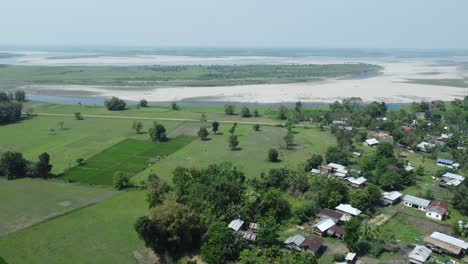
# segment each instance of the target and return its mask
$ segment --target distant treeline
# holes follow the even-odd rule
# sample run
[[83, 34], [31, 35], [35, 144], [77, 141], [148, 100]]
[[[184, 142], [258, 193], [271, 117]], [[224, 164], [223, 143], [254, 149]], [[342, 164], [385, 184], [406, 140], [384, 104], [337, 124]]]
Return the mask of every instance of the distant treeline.
[[4, 65], [0, 66], [0, 82], [38, 84], [112, 85], [151, 86], [219, 86], [254, 84], [288, 83], [303, 82], [370, 73], [378, 72], [382, 69], [379, 65], [363, 64], [293, 65], [242, 65], [230, 66], [224, 65], [204, 66], [200, 65], [186, 66], [127, 66], [123, 67], [111, 66], [16, 66]]

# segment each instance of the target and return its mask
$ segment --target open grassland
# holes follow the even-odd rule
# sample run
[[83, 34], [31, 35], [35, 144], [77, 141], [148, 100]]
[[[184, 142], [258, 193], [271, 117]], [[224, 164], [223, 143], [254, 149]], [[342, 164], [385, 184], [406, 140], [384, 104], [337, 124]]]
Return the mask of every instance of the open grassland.
[[63, 214], [81, 207], [96, 203], [111, 197], [117, 193], [111, 189], [87, 187], [55, 181], [49, 181], [37, 179], [20, 179], [9, 181], [0, 178], [0, 236], [1, 236]]
[[191, 142], [195, 138], [186, 136], [181, 136], [171, 139], [167, 142], [162, 143], [145, 140], [127, 139], [103, 151], [87, 160], [84, 165], [76, 166], [65, 173], [62, 178], [70, 181], [77, 181], [83, 183], [92, 184], [111, 185], [113, 181], [113, 177], [116, 172], [121, 172], [130, 177], [143, 170], [153, 163], [168, 156]]
[[[286, 129], [281, 127], [271, 126], [262, 126], [260, 131], [253, 131], [252, 125], [238, 125], [235, 134], [238, 135], [239, 145], [239, 150], [231, 151], [228, 147], [229, 128], [233, 125], [227, 124], [221, 124], [218, 134], [211, 132], [207, 141], [195, 140], [190, 144], [150, 167], [133, 178], [137, 180], [145, 179], [148, 174], [153, 172], [168, 180], [172, 179], [172, 172], [177, 166], [192, 167], [205, 167], [210, 164], [217, 162], [227, 161], [232, 163], [240, 168], [245, 173], [248, 178], [253, 178], [259, 176], [261, 172], [265, 171], [271, 168], [286, 167], [294, 168], [306, 160], [311, 154], [316, 153], [324, 154], [327, 148], [336, 144], [335, 137], [331, 135], [328, 131], [322, 131], [312, 128], [308, 129], [302, 128], [296, 128], [295, 140], [296, 146], [289, 150], [286, 149], [283, 138], [286, 134]], [[275, 148], [279, 149], [281, 162], [275, 163], [267, 161], [267, 153], [270, 148]]]
[[[87, 159], [95, 155], [105, 149], [127, 138], [140, 139], [145, 139], [150, 143], [148, 135], [144, 133], [138, 135], [131, 127], [133, 120], [104, 118], [87, 118], [79, 121], [72, 117], [58, 117], [37, 116], [24, 120], [18, 123], [0, 126], [0, 152], [11, 151], [20, 151], [27, 159], [36, 160], [41, 153], [46, 152], [50, 154], [54, 173], [61, 173], [65, 170], [72, 167], [76, 164], [76, 159], [81, 158]], [[160, 123], [164, 125], [168, 133], [177, 126], [180, 122], [166, 121]], [[143, 131], [147, 131], [153, 121], [147, 120], [143, 122], [144, 127]], [[64, 129], [61, 129], [59, 125], [60, 120], [64, 122]], [[50, 129], [54, 130], [52, 133]]]
[[123, 86], [150, 86], [155, 87], [166, 86], [216, 86], [258, 84], [286, 83], [302, 82], [353, 75], [380, 71], [383, 67], [367, 64], [330, 64], [328, 65], [267, 65], [207, 66], [196, 65], [192, 66], [128, 66], [124, 67], [108, 66], [20, 66], [0, 65], [0, 82], [11, 83], [44, 84], [102, 85]]
[[[82, 105], [65, 105], [37, 102], [28, 102], [24, 108], [35, 107], [35, 113], [56, 114], [66, 114], [71, 115], [77, 112], [87, 115], [112, 116], [124, 117], [161, 118], [184, 119], [196, 120], [200, 120], [202, 114], [205, 114], [208, 120], [239, 122], [249, 122], [282, 123], [283, 121], [277, 119], [278, 109], [273, 107], [260, 106], [257, 108], [261, 116], [259, 117], [242, 118], [238, 113], [240, 113], [241, 107], [236, 107], [235, 109], [236, 115], [226, 115], [224, 112], [224, 106], [184, 106], [180, 107], [180, 110], [172, 110], [168, 107], [161, 107], [153, 106], [145, 108], [138, 108], [135, 106], [127, 106], [127, 109], [123, 111], [109, 111], [102, 106]], [[257, 107], [250, 107], [251, 112]], [[315, 109], [311, 110], [307, 109], [309, 111], [321, 111]]]
[[45, 263], [52, 264], [75, 263], [79, 264], [86, 263], [110, 263], [114, 264], [123, 263], [135, 263], [134, 252], [144, 250], [144, 243], [138, 239], [137, 234], [133, 229], [133, 225], [137, 217], [144, 215], [147, 211], [147, 205], [145, 201], [145, 193], [140, 191], [129, 191], [95, 205], [78, 210], [52, 220], [8, 235], [0, 239], [0, 255], [9, 263]]

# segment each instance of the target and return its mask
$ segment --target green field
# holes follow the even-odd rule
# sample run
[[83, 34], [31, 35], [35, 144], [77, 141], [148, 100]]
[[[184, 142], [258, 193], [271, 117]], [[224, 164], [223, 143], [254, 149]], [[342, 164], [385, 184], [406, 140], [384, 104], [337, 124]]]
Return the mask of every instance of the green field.
[[92, 184], [111, 185], [113, 181], [114, 172], [121, 172], [130, 177], [143, 170], [148, 167], [148, 165], [166, 157], [193, 141], [193, 137], [184, 136], [180, 136], [163, 143], [146, 140], [126, 139], [119, 143], [103, 151], [87, 160], [84, 165], [76, 166], [66, 172], [62, 178], [69, 181], [75, 181], [83, 183]]
[[105, 188], [89, 188], [73, 184], [68, 184], [56, 181], [48, 181], [37, 179], [20, 179], [9, 181], [0, 178], [0, 220], [0, 236], [1, 236], [63, 214], [84, 206], [96, 203], [111, 197], [117, 193], [111, 189]]
[[143, 86], [173, 86], [212, 86], [258, 84], [302, 82], [360, 74], [379, 71], [383, 67], [367, 64], [330, 64], [328, 65], [250, 65], [228, 66], [131, 66], [122, 67], [110, 66], [22, 66], [0, 65], [0, 82], [24, 84], [65, 84], [82, 85]]
[[[250, 178], [259, 176], [261, 172], [268, 170], [269, 168], [286, 167], [294, 168], [309, 158], [312, 153], [317, 153], [324, 154], [328, 147], [336, 144], [335, 137], [327, 131], [320, 131], [314, 128], [307, 129], [303, 128], [296, 128], [295, 140], [296, 146], [292, 150], [286, 150], [283, 139], [287, 129], [281, 127], [271, 126], [262, 126], [260, 131], [257, 132], [253, 130], [251, 125], [238, 125], [236, 132], [238, 136], [240, 150], [232, 151], [228, 150], [228, 144], [229, 128], [233, 125], [227, 124], [220, 124], [220, 133], [216, 135], [211, 133], [208, 141], [195, 140], [190, 144], [160, 162], [155, 164], [133, 178], [136, 180], [144, 179], [150, 172], [154, 172], [164, 178], [170, 180], [172, 176], [172, 171], [178, 166], [193, 167], [204, 167], [215, 162], [227, 161], [232, 163], [237, 166]], [[277, 148], [280, 152], [280, 156], [281, 162], [276, 163], [272, 163], [267, 160], [267, 153], [270, 148]]]
[[[18, 123], [6, 125], [0, 127], [0, 152], [11, 151], [20, 151], [27, 159], [36, 160], [41, 153], [46, 152], [50, 155], [54, 173], [61, 173], [65, 170], [75, 166], [77, 157], [87, 159], [97, 154], [103, 150], [127, 138], [140, 139], [149, 141], [147, 133], [137, 134], [131, 127], [133, 120], [104, 118], [85, 118], [85, 120], [78, 121], [71, 117], [58, 117], [36, 116]], [[160, 123], [164, 125], [168, 133], [176, 127], [181, 122], [165, 121]], [[145, 132], [149, 128], [153, 121], [143, 121]], [[64, 130], [60, 129], [59, 124], [60, 120], [64, 122]], [[55, 131], [50, 133], [51, 128]]]
[[137, 217], [144, 215], [147, 211], [147, 205], [145, 201], [145, 193], [140, 191], [129, 191], [95, 205], [81, 209], [52, 220], [8, 235], [0, 239], [0, 254], [9, 264], [20, 263], [24, 264], [33, 263], [62, 264], [67, 263], [103, 263], [121, 264], [136, 263], [134, 253], [145, 249], [143, 242], [137, 238], [137, 234], [133, 229], [133, 225]]

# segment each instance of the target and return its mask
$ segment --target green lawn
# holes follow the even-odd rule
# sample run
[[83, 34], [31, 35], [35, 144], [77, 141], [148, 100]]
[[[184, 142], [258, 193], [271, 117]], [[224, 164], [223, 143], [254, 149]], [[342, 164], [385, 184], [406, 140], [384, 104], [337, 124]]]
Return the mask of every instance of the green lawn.
[[66, 180], [77, 181], [83, 183], [92, 184], [111, 185], [113, 182], [113, 177], [116, 172], [121, 172], [130, 177], [143, 170], [153, 163], [168, 156], [191, 142], [195, 138], [187, 136], [180, 136], [163, 143], [148, 140], [126, 139], [119, 143], [103, 151], [87, 160], [85, 164], [80, 166], [76, 166], [66, 172], [62, 178]]
[[[46, 152], [50, 154], [54, 173], [60, 173], [69, 168], [73, 167], [77, 158], [83, 158], [87, 159], [95, 155], [105, 149], [127, 138], [142, 139], [148, 140], [148, 134], [141, 134], [137, 135], [131, 128], [133, 120], [102, 118], [87, 118], [84, 120], [78, 121], [71, 117], [59, 117], [37, 116], [30, 119], [24, 120], [18, 123], [0, 126], [0, 153], [6, 151], [20, 151], [28, 160], [36, 160], [41, 153]], [[164, 125], [168, 133], [176, 127], [180, 122], [165, 121], [160, 123]], [[153, 121], [143, 121], [145, 132], [149, 128]], [[61, 130], [58, 123], [64, 121], [64, 130]], [[52, 134], [49, 130], [50, 128], [55, 129]]]
[[95, 263], [127, 264], [137, 262], [133, 256], [134, 252], [144, 250], [144, 243], [138, 237], [132, 226], [138, 217], [147, 214], [147, 205], [145, 201], [145, 193], [141, 191], [129, 191], [95, 205], [81, 209], [44, 223], [10, 234], [5, 237], [0, 238], [0, 254], [9, 264], [18, 263], [26, 264], [31, 263], [61, 264], [66, 263], [72, 264]]
[[[306, 160], [313, 153], [324, 153], [328, 147], [336, 144], [335, 137], [328, 132], [319, 131], [318, 129], [312, 129], [296, 128], [295, 141], [298, 144], [291, 150], [285, 149], [283, 138], [286, 133], [286, 128], [271, 126], [262, 126], [260, 131], [254, 132], [251, 125], [238, 125], [236, 132], [238, 136], [240, 150], [230, 151], [228, 147], [228, 131], [231, 125], [225, 124], [221, 124], [220, 129], [220, 133], [216, 135], [212, 133], [209, 136], [210, 140], [204, 141], [197, 139], [190, 144], [176, 152], [167, 158], [155, 164], [133, 178], [137, 180], [145, 179], [150, 172], [154, 172], [164, 178], [170, 180], [174, 169], [178, 166], [193, 167], [204, 167], [215, 162], [228, 161], [239, 167], [246, 175], [249, 178], [257, 177], [262, 172], [272, 168], [287, 166], [293, 168]], [[267, 162], [267, 153], [270, 148], [277, 148], [280, 152], [280, 156], [281, 162], [275, 163]]]
[[81, 207], [98, 202], [111, 197], [116, 194], [112, 189], [87, 187], [50, 180], [49, 181], [37, 179], [21, 179], [8, 181], [0, 178], [0, 236], [32, 225], [63, 214]]

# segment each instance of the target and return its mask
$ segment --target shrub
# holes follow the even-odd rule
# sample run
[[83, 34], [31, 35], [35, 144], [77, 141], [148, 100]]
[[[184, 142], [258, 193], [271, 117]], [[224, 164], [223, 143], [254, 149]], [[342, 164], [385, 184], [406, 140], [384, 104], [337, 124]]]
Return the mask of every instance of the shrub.
[[139, 103], [139, 106], [142, 107], [148, 107], [148, 101], [144, 99], [141, 99]]
[[279, 160], [279, 152], [275, 149], [270, 149], [268, 153], [268, 160], [271, 162], [278, 162]]
[[109, 99], [105, 100], [105, 103], [104, 103], [106, 107], [109, 111], [117, 111], [124, 110], [126, 106], [126, 104], [123, 100], [116, 97], [112, 97]]

